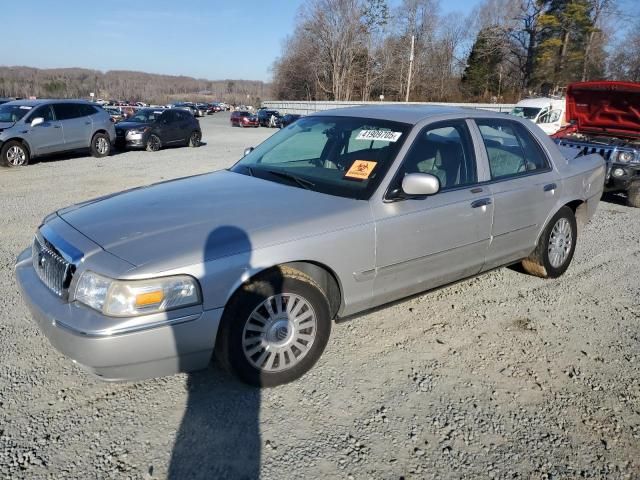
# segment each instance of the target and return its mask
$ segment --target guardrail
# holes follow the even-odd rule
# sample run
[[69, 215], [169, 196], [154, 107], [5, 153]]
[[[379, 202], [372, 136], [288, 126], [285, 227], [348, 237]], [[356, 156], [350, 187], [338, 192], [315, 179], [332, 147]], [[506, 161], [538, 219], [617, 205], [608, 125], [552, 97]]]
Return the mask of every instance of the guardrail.
[[509, 112], [516, 104], [471, 103], [424, 102], [376, 102], [372, 101], [364, 102], [338, 101], [264, 101], [261, 106], [277, 110], [282, 114], [286, 113], [307, 115], [314, 112], [338, 108], [366, 105], [388, 105], [392, 104], [405, 105], [428, 105], [441, 106], [464, 107], [500, 112]]

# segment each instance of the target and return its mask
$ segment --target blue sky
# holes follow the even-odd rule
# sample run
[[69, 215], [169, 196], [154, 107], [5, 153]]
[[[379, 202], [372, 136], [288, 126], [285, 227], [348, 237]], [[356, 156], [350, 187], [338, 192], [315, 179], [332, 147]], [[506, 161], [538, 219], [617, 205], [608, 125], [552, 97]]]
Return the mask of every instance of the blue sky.
[[[112, 0], [105, 2], [78, 0], [19, 0], [3, 2], [2, 11], [4, 47], [0, 59], [2, 65], [24, 65], [44, 68], [59, 67], [83, 67], [101, 70], [125, 69], [212, 79], [240, 78], [262, 80], [270, 80], [269, 67], [281, 51], [282, 40], [292, 31], [298, 9], [304, 0]], [[481, 0], [441, 0], [441, 13], [458, 11], [467, 15]], [[637, 0], [621, 0], [621, 4], [632, 5]], [[392, 0], [390, 4], [397, 4], [400, 0]]]

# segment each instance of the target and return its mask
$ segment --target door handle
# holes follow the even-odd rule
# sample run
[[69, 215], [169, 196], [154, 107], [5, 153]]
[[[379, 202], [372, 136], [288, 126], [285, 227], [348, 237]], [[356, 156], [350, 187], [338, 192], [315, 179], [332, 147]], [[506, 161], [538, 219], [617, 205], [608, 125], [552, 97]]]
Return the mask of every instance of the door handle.
[[476, 193], [480, 193], [484, 190], [483, 189], [482, 187], [475, 187], [470, 190], [470, 192], [475, 194]]
[[546, 192], [555, 190], [557, 187], [558, 186], [554, 183], [552, 183], [544, 186], [543, 190]]
[[471, 204], [471, 207], [474, 208], [490, 205], [492, 204], [492, 200], [489, 198], [484, 198], [473, 201]]
[[57, 128], [58, 129], [62, 127], [59, 125], [54, 125], [53, 128]]
[[85, 122], [85, 125], [91, 125], [91, 122]]

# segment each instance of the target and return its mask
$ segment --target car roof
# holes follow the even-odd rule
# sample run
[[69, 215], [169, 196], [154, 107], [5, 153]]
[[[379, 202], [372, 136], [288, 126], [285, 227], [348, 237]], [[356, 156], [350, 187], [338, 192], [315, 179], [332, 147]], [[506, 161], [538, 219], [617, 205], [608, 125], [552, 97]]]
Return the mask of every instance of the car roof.
[[461, 117], [491, 117], [504, 118], [504, 114], [497, 113], [492, 111], [442, 105], [392, 104], [390, 105], [365, 105], [327, 110], [313, 113], [312, 116], [345, 116], [367, 118], [392, 121], [410, 124], [416, 124], [423, 120], [433, 117], [447, 115], [458, 115]]
[[33, 107], [38, 106], [44, 104], [72, 103], [85, 104], [93, 104], [85, 100], [71, 99], [37, 99], [35, 100], [17, 100], [9, 102], [4, 105], [14, 105], [29, 106]]

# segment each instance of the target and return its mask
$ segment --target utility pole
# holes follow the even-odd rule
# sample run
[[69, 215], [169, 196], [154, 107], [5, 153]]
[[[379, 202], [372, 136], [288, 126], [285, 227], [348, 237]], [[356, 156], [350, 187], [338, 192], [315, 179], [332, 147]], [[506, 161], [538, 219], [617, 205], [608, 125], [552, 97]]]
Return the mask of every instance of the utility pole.
[[412, 69], [413, 65], [414, 57], [414, 49], [415, 35], [412, 35], [411, 40], [411, 47], [408, 73], [407, 86], [405, 102], [409, 102], [409, 96], [411, 84]]

